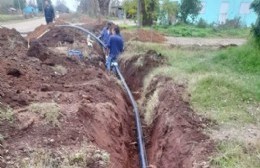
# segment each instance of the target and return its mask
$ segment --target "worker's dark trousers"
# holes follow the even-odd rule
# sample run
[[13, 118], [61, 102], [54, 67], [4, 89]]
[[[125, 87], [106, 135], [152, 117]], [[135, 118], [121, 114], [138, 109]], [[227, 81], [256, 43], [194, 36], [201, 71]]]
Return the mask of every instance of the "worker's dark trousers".
[[48, 24], [53, 22], [53, 18], [45, 18], [47, 24]]

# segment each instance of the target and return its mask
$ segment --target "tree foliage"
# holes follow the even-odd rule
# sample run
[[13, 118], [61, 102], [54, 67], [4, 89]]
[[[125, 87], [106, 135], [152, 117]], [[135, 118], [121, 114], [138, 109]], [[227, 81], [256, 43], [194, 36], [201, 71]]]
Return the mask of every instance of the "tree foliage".
[[127, 18], [132, 18], [132, 19], [136, 18], [137, 12], [137, 2], [138, 4], [137, 0], [125, 0], [123, 3], [123, 7], [127, 15]]
[[[152, 25], [154, 20], [156, 20], [158, 16], [159, 10], [159, 0], [140, 0], [141, 4], [141, 16], [142, 24], [145, 25]], [[132, 18], [136, 18], [135, 17], [137, 13], [137, 7], [138, 1], [136, 0], [124, 0], [123, 5], [124, 8], [127, 13], [128, 16]]]
[[164, 0], [162, 1], [161, 12], [160, 10], [161, 15], [161, 18], [159, 18], [164, 20], [166, 19], [168, 23], [167, 24], [171, 25], [174, 20], [175, 20], [178, 13], [178, 10], [179, 6], [177, 2], [178, 1]]
[[251, 9], [253, 9], [256, 13], [258, 16], [257, 20], [255, 25], [253, 25], [252, 30], [254, 34], [255, 37], [259, 43], [260, 45], [260, 0], [254, 0], [251, 5]]
[[157, 20], [157, 19], [159, 12], [159, 0], [141, 0], [142, 8], [141, 12], [142, 14], [142, 23], [143, 25], [147, 25], [149, 26], [153, 24], [153, 21]]
[[85, 13], [91, 16], [99, 16], [101, 13], [103, 16], [107, 16], [108, 14], [110, 0], [78, 0], [80, 3], [79, 7], [78, 7], [81, 12], [84, 13]]
[[13, 0], [13, 4], [14, 8], [19, 9], [21, 9], [22, 10], [25, 6], [26, 5], [26, 1], [24, 0]]
[[180, 17], [181, 21], [182, 21], [187, 24], [189, 16], [193, 22], [197, 16], [202, 8], [202, 5], [200, 0], [181, 0], [180, 9]]

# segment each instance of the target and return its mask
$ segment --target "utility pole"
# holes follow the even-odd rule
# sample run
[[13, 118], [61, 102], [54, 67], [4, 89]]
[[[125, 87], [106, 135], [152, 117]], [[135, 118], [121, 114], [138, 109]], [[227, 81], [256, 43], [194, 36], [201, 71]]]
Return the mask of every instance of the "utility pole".
[[139, 29], [140, 28], [142, 24], [141, 21], [141, 0], [138, 0], [138, 5], [137, 14], [138, 24]]

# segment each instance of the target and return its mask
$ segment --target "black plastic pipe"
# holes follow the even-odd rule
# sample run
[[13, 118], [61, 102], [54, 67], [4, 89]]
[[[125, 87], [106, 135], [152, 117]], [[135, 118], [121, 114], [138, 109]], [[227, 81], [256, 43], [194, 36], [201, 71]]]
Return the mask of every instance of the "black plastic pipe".
[[137, 132], [137, 136], [138, 146], [139, 156], [141, 168], [147, 168], [147, 158], [145, 149], [145, 145], [144, 141], [143, 134], [140, 117], [137, 105], [135, 100], [127, 84], [126, 83], [124, 78], [118, 66], [119, 65], [114, 65], [116, 69], [118, 76], [119, 74], [120, 79], [124, 86], [126, 90], [132, 104], [135, 115], [135, 121]]
[[[145, 149], [145, 145], [143, 136], [143, 132], [141, 124], [141, 121], [138, 109], [137, 104], [127, 84], [126, 83], [124, 78], [117, 64], [113, 66], [115, 66], [117, 74], [118, 74], [120, 79], [124, 86], [132, 104], [135, 116], [135, 121], [137, 132], [137, 138], [138, 148], [140, 163], [140, 167], [143, 168], [147, 168], [148, 166], [147, 158]], [[75, 28], [80, 30], [90, 35], [94, 38], [105, 48], [105, 46], [103, 42], [92, 33], [88, 30], [78, 26], [68, 25], [60, 25], [57, 27], [64, 27]]]

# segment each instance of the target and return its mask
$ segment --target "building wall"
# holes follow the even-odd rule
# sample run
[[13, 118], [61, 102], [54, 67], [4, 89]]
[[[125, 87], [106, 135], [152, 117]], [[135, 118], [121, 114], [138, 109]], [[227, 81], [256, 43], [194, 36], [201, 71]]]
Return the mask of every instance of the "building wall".
[[209, 23], [215, 22], [216, 23], [225, 23], [226, 19], [233, 19], [236, 17], [240, 17], [243, 24], [249, 26], [255, 22], [257, 18], [256, 14], [250, 9], [249, 8], [253, 0], [213, 0], [215, 1], [209, 0], [202, 0], [202, 5], [203, 3], [204, 8], [198, 18], [202, 18], [206, 20]]
[[[225, 23], [226, 18], [227, 19], [233, 19], [236, 17], [241, 17], [241, 20], [243, 24], [247, 26], [251, 26], [251, 24], [254, 24], [257, 18], [257, 15], [251, 9], [249, 10], [241, 10], [241, 5], [242, 5], [244, 9], [248, 8], [253, 1], [254, 0], [201, 0], [202, 3], [205, 8], [200, 12], [202, 12], [198, 17], [198, 19], [201, 18], [205, 19], [208, 23]], [[174, 0], [172, 1], [176, 1], [180, 2], [180, 0]], [[228, 8], [226, 5], [224, 4], [228, 4]]]

